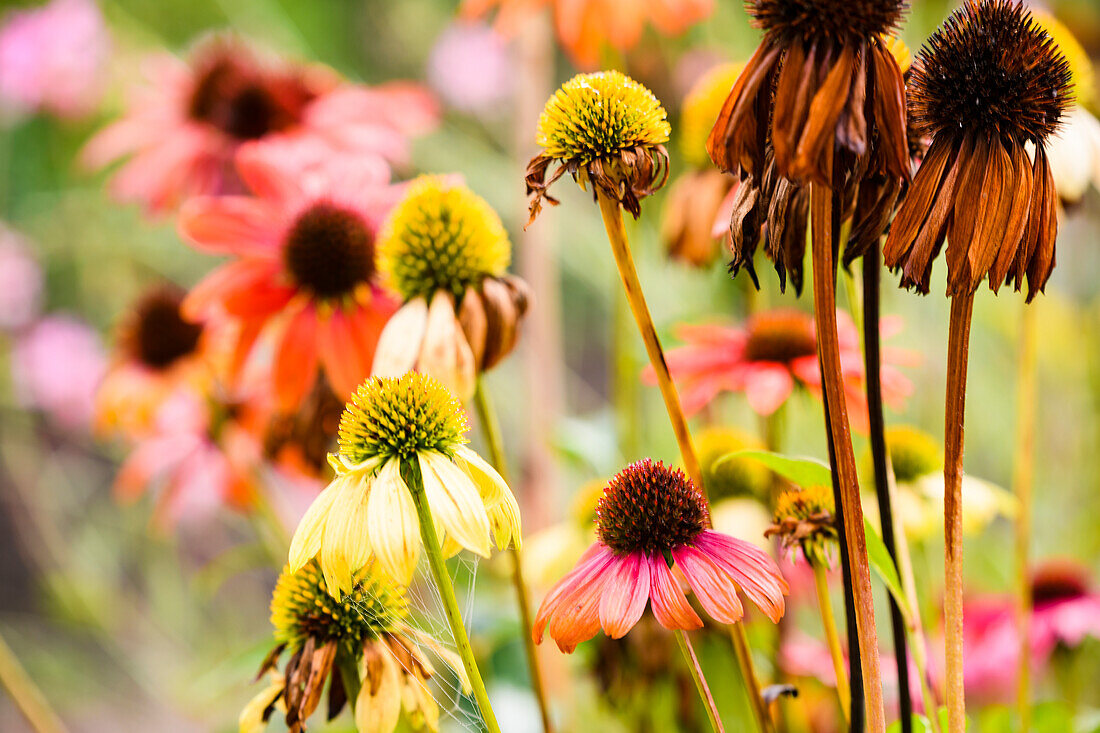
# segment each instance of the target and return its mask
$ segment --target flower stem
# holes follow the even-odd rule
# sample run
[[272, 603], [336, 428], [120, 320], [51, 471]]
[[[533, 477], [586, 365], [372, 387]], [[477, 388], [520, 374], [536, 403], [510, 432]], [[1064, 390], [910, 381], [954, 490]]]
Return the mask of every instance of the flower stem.
[[965, 704], [963, 670], [963, 552], [961, 486], [963, 463], [965, 402], [970, 327], [972, 318], [974, 293], [968, 292], [953, 296], [950, 317], [946, 388], [944, 481], [945, 485], [945, 623], [946, 697], [950, 733], [962, 733], [965, 729]]
[[426, 497], [419, 465], [416, 460], [403, 464], [403, 470], [418, 515], [422, 541], [440, 596], [446, 617], [455, 640], [456, 646], [471, 686], [484, 723], [489, 733], [501, 733], [471, 647], [455, 594], [452, 582], [445, 563], [429, 506]]
[[743, 622], [736, 622], [729, 627], [736, 658], [746, 687], [749, 693], [750, 705], [759, 730], [763, 733], [770, 733], [775, 730], [766, 704], [759, 692], [761, 688], [752, 658], [751, 650]]
[[811, 186], [811, 210], [815, 324], [829, 428], [835, 450], [841, 502], [841, 517], [846, 533], [860, 655], [865, 686], [868, 728], [873, 733], [884, 733], [885, 715], [870, 573], [858, 483], [844, 391], [836, 321], [836, 273], [833, 245], [839, 233], [839, 212], [831, 188], [814, 182]]
[[1013, 482], [1018, 503], [1015, 531], [1017, 577], [1019, 646], [1019, 664], [1017, 698], [1021, 733], [1027, 733], [1031, 727], [1031, 705], [1030, 682], [1031, 667], [1030, 640], [1031, 635], [1030, 620], [1032, 610], [1029, 551], [1031, 532], [1031, 502], [1036, 416], [1036, 331], [1035, 306], [1025, 304], [1021, 315], [1017, 380], [1017, 428]]
[[826, 639], [833, 665], [836, 682], [836, 687], [845, 722], [851, 721], [851, 706], [850, 692], [843, 650], [840, 643], [827, 582], [825, 566], [820, 562], [810, 561], [814, 576], [816, 593]]
[[687, 473], [697, 488], [706, 496], [706, 491], [699, 462], [695, 452], [676, 388], [671, 378], [657, 334], [640, 284], [626, 233], [619, 203], [597, 187], [598, 200], [604, 224], [628, 302], [644, 342], [650, 362], [654, 369], [659, 386]]
[[51, 707], [43, 694], [24, 669], [2, 636], [0, 636], [0, 681], [35, 733], [64, 733], [68, 729]]
[[[512, 579], [517, 598], [523, 632], [521, 636], [523, 640], [532, 689], [538, 703], [544, 733], [551, 733], [552, 727], [551, 718], [535, 644], [531, 632], [533, 624], [527, 588], [522, 569], [522, 561], [520, 549], [514, 545], [510, 551], [513, 562]], [[499, 474], [507, 480], [507, 471], [499, 422], [481, 378], [476, 383], [474, 400], [483, 434], [487, 443], [491, 462]]]
[[695, 684], [700, 697], [706, 709], [708, 718], [715, 733], [724, 733], [724, 729], [713, 698], [706, 680], [701, 668], [687, 632], [681, 629], [676, 632], [676, 637]]
[[[897, 547], [889, 482], [888, 456], [885, 435], [881, 371], [880, 326], [880, 281], [881, 269], [879, 244], [875, 243], [863, 257], [863, 319], [864, 359], [869, 418], [870, 439], [874, 470], [875, 487], [884, 544], [893, 562], [897, 565]], [[897, 601], [891, 594], [888, 598], [890, 611], [892, 636], [897, 670], [899, 714], [902, 733], [912, 733], [912, 703], [909, 686], [909, 669], [906, 639], [906, 624]]]

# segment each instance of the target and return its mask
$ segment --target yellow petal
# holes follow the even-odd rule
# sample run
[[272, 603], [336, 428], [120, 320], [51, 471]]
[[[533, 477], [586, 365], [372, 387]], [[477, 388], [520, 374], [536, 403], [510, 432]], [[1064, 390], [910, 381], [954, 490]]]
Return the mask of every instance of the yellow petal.
[[319, 561], [329, 594], [337, 598], [352, 591], [354, 582], [346, 548], [344, 544], [345, 527], [349, 518], [354, 512], [357, 504], [363, 500], [362, 493], [367, 490], [360, 477], [355, 475], [348, 475], [335, 480], [328, 490], [338, 490], [329, 510], [330, 518], [326, 524], [322, 541]]
[[367, 513], [367, 535], [370, 545], [382, 568], [396, 580], [405, 585], [411, 581], [418, 561], [420, 546], [419, 522], [409, 490], [400, 476], [398, 460], [391, 460], [383, 466], [373, 481]]
[[277, 675], [271, 684], [251, 699], [242, 711], [238, 719], [240, 733], [263, 733], [267, 726], [263, 718], [264, 713], [284, 691], [285, 685], [282, 675]]
[[428, 307], [424, 297], [418, 297], [405, 304], [389, 319], [379, 338], [373, 361], [372, 374], [378, 376], [400, 377], [415, 367], [424, 337], [428, 314]]
[[429, 308], [423, 342], [417, 363], [417, 370], [436, 378], [462, 401], [468, 401], [473, 395], [476, 376], [473, 353], [456, 317], [453, 295], [445, 291], [438, 291], [433, 297]]
[[[396, 662], [388, 651], [382, 654], [378, 680], [364, 679], [356, 700], [355, 721], [358, 733], [391, 733], [396, 727], [399, 719], [401, 708], [400, 673]], [[370, 694], [373, 687], [375, 694]]]
[[457, 463], [474, 481], [480, 490], [487, 509], [495, 540], [499, 549], [505, 549], [513, 540], [517, 549], [522, 547], [521, 523], [519, 507], [511, 491], [499, 473], [475, 452], [466, 446], [460, 446], [455, 449]]
[[455, 674], [458, 678], [464, 693], [469, 695], [472, 688], [461, 658], [458, 654], [445, 647], [428, 634], [419, 630], [410, 627], [407, 631], [415, 640], [418, 644], [429, 649], [445, 663]]
[[337, 488], [334, 481], [317, 496], [300, 521], [292, 539], [289, 552], [289, 564], [291, 572], [296, 572], [319, 553], [330, 508], [337, 494]]
[[442, 454], [432, 451], [425, 451], [418, 454], [426, 496], [434, 519], [454, 540], [463, 546], [485, 557], [490, 555], [489, 520], [478, 489], [468, 475]]

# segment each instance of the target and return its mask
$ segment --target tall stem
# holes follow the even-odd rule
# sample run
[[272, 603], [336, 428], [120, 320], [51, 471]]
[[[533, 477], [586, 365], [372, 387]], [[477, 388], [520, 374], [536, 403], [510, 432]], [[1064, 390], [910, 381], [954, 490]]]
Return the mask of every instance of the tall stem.
[[836, 680], [836, 688], [846, 724], [851, 718], [851, 698], [845, 661], [843, 651], [840, 643], [827, 582], [825, 566], [819, 562], [811, 561], [814, 576], [816, 593], [827, 643], [832, 661]]
[[828, 187], [814, 182], [811, 186], [811, 212], [815, 326], [830, 433], [834, 443], [841, 501], [841, 516], [846, 532], [861, 661], [865, 687], [868, 728], [873, 733], [884, 733], [885, 717], [871, 581], [860, 497], [843, 384], [836, 320], [836, 272], [833, 247], [839, 224], [833, 191]]
[[1030, 642], [1031, 635], [1030, 622], [1032, 607], [1029, 551], [1031, 534], [1031, 505], [1036, 417], [1036, 359], [1035, 306], [1025, 304], [1021, 315], [1017, 383], [1017, 430], [1013, 482], [1018, 503], [1015, 531], [1017, 582], [1019, 645], [1019, 664], [1017, 697], [1021, 733], [1027, 733], [1031, 726], [1031, 705], [1030, 682], [1031, 665]]
[[[884, 544], [893, 562], [897, 565], [897, 543], [895, 535], [885, 434], [881, 372], [880, 327], [880, 250], [877, 242], [863, 257], [863, 320], [865, 377], [869, 416], [869, 427], [876, 493]], [[912, 733], [912, 704], [909, 685], [909, 670], [905, 621], [897, 601], [891, 594], [888, 599], [890, 610], [892, 636], [897, 669], [899, 712], [902, 733]]]
[[969, 338], [973, 307], [974, 294], [970, 292], [953, 296], [950, 317], [946, 388], [945, 425], [944, 505], [945, 517], [945, 619], [946, 701], [948, 709], [950, 733], [962, 733], [965, 729], [965, 707], [963, 665], [963, 551], [961, 485], [963, 466], [965, 396], [968, 360]]
[[418, 462], [412, 461], [402, 467], [418, 515], [422, 541], [436, 585], [439, 591], [445, 614], [484, 723], [489, 733], [501, 733], [487, 694], [484, 682], [476, 662], [459, 608], [450, 576], [447, 570], [426, 496]]
[[[524, 642], [525, 651], [532, 688], [538, 703], [543, 729], [547, 733], [551, 733], [552, 729], [551, 719], [536, 648], [531, 632], [533, 624], [527, 588], [522, 569], [521, 550], [514, 545], [510, 551], [513, 562], [512, 579], [517, 598], [523, 632], [521, 636]], [[496, 413], [485, 389], [483, 381], [479, 378], [476, 383], [475, 396], [475, 403], [483, 433], [487, 443], [491, 462], [499, 474], [507, 480], [507, 471], [500, 428]]]
[[758, 729], [762, 733], [772, 733], [775, 728], [768, 710], [767, 705], [760, 693], [761, 687], [752, 658], [751, 650], [743, 622], [733, 623], [729, 628], [737, 662], [749, 695], [750, 704]]
[[724, 729], [712, 695], [703, 673], [692, 645], [686, 631], [678, 630], [675, 635], [701, 699], [706, 710], [708, 718], [715, 733], [724, 733]]
[[38, 733], [64, 733], [68, 729], [50, 706], [42, 692], [26, 672], [5, 640], [0, 635], [0, 682], [34, 731]]

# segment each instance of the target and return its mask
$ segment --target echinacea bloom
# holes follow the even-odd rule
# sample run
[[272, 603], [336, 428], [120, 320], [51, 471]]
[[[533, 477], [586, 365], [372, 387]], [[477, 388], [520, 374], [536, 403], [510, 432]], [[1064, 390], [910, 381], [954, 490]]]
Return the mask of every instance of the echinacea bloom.
[[375, 233], [393, 199], [388, 170], [357, 159], [299, 173], [276, 154], [281, 147], [243, 149], [238, 157], [239, 175], [255, 196], [209, 196], [192, 199], [179, 212], [180, 235], [199, 251], [235, 257], [211, 273], [190, 291], [183, 305], [184, 315], [193, 319], [233, 321], [241, 327], [237, 351], [246, 355], [255, 339], [266, 330], [275, 340], [271, 377], [279, 409], [289, 411], [299, 406], [322, 371], [340, 398], [346, 399], [370, 372], [375, 347], [382, 328], [398, 305], [381, 284], [376, 264]]
[[89, 427], [93, 419], [96, 389], [105, 371], [106, 359], [99, 336], [89, 325], [71, 316], [60, 314], [51, 314], [37, 321], [18, 335], [11, 352], [11, 367], [14, 396], [20, 404], [45, 412], [54, 423], [67, 430], [83, 430]]
[[150, 429], [161, 404], [179, 390], [189, 389], [201, 394], [216, 377], [214, 334], [201, 324], [185, 320], [180, 309], [186, 292], [174, 284], [164, 283], [148, 288], [131, 307], [118, 329], [112, 363], [98, 389], [96, 400], [96, 428], [102, 432], [116, 432], [135, 438]]
[[718, 64], [699, 79], [685, 98], [681, 115], [680, 146], [682, 157], [692, 167], [671, 182], [662, 216], [661, 235], [670, 257], [700, 267], [711, 265], [720, 253], [719, 241], [724, 238], [728, 229], [738, 179], [728, 174], [714, 170], [709, 164], [705, 144], [710, 128], [741, 69], [739, 64]]
[[110, 41], [102, 14], [94, 0], [52, 0], [41, 7], [10, 12], [5, 16], [0, 33], [0, 106], [20, 112], [45, 112], [66, 119], [79, 118], [91, 113], [99, 102], [105, 86], [105, 73], [110, 50]]
[[114, 484], [115, 498], [122, 503], [132, 503], [148, 493], [156, 496], [152, 522], [158, 529], [169, 530], [184, 520], [200, 520], [225, 507], [240, 511], [251, 508], [257, 490], [255, 470], [260, 465], [261, 451], [255, 436], [259, 414], [248, 402], [234, 402], [209, 395], [205, 398], [191, 391], [180, 390], [159, 404], [148, 432], [140, 438], [121, 465]]
[[737, 593], [742, 592], [775, 623], [784, 614], [784, 596], [789, 590], [774, 561], [756, 545], [710, 530], [706, 501], [682, 471], [646, 459], [626, 467], [608, 483], [597, 506], [597, 539], [570, 573], [563, 578], [543, 600], [534, 622], [533, 637], [538, 644], [547, 630], [562, 651], [572, 652], [578, 643], [592, 638], [601, 627], [610, 638], [621, 638], [638, 622], [649, 603], [657, 620], [665, 628], [685, 630], [700, 628], [704, 624], [688, 602], [676, 574], [684, 577], [704, 610], [719, 623], [737, 623], [745, 613]]
[[831, 564], [830, 558], [837, 539], [835, 502], [832, 487], [817, 485], [803, 488], [787, 489], [776, 500], [773, 523], [765, 533], [767, 537], [778, 536], [782, 548], [793, 554], [797, 549], [812, 564], [827, 567]]
[[[568, 81], [551, 97], [539, 119], [536, 140], [543, 151], [529, 162], [526, 174], [527, 194], [531, 196], [529, 224], [538, 216], [543, 200], [554, 206], [559, 202], [548, 193], [549, 187], [568, 171], [584, 190], [591, 184], [594, 197], [598, 191], [618, 202], [636, 218], [640, 215], [640, 201], [662, 187], [668, 178], [668, 155], [664, 145], [669, 139], [670, 129], [665, 109], [650, 90], [617, 70], [588, 74], [579, 74]], [[559, 167], [547, 178], [549, 168], [556, 163]]]
[[379, 237], [377, 247], [380, 270], [386, 283], [400, 294], [405, 303], [386, 326], [379, 340], [373, 371], [375, 375], [396, 377], [414, 369], [433, 377], [464, 401], [474, 394], [477, 376], [496, 365], [515, 348], [529, 299], [529, 289], [521, 279], [505, 273], [511, 257], [511, 246], [500, 218], [485, 201], [463, 185], [434, 176], [422, 176], [410, 184], [403, 199], [393, 209]]
[[[348, 702], [345, 673], [353, 669], [359, 690], [353, 706], [357, 730], [366, 733], [392, 733], [397, 727], [403, 710], [413, 727], [438, 731], [440, 712], [428, 683], [438, 674], [425, 652], [427, 648], [453, 672], [465, 692], [470, 686], [458, 656], [408, 623], [408, 604], [404, 589], [369, 565], [355, 574], [353, 588], [339, 600], [327, 594], [321, 570], [312, 560], [296, 572], [285, 567], [277, 581], [271, 600], [271, 620], [276, 644], [262, 663], [259, 677], [271, 672], [272, 682], [246, 705], [239, 718], [240, 733], [262, 733], [278, 708], [290, 733], [305, 731], [307, 721], [320, 704], [328, 683], [327, 720], [335, 718]], [[284, 653], [291, 654], [281, 674], [276, 667]]]
[[[667, 361], [670, 372], [680, 387], [683, 407], [690, 414], [702, 409], [724, 391], [744, 392], [751, 408], [759, 415], [771, 415], [791, 396], [796, 386], [804, 387], [817, 397], [822, 393], [813, 318], [801, 311], [782, 309], [753, 315], [742, 328], [713, 325], [683, 325], [676, 332], [688, 345], [667, 351]], [[865, 425], [867, 418], [866, 398], [863, 387], [865, 377], [857, 330], [847, 315], [838, 310], [837, 319], [846, 398], [856, 425]], [[908, 357], [903, 352], [885, 350], [882, 374], [884, 395], [889, 404], [901, 404], [912, 390], [910, 382], [889, 362], [904, 363]], [[896, 330], [897, 322], [887, 320], [884, 329], [887, 335]], [[652, 381], [652, 369], [642, 373], [645, 380]]]
[[461, 11], [464, 16], [471, 18], [482, 17], [495, 7], [499, 8], [496, 25], [506, 35], [513, 35], [538, 11], [547, 6], [551, 6], [558, 39], [575, 63], [584, 69], [596, 66], [606, 45], [620, 52], [630, 51], [640, 41], [647, 22], [663, 35], [676, 36], [710, 15], [713, 8], [713, 0], [588, 0], [464, 0]]
[[27, 326], [38, 314], [41, 306], [44, 277], [41, 267], [31, 251], [29, 244], [22, 236], [0, 223], [0, 332], [15, 332]]
[[[932, 264], [947, 238], [948, 295], [971, 295], [985, 277], [994, 292], [1007, 281], [1019, 290], [1026, 276], [1029, 301], [1043, 289], [1054, 265], [1057, 197], [1045, 146], [1071, 102], [1069, 64], [1047, 32], [1034, 22], [1026, 6], [1014, 0], [969, 1], [930, 37], [914, 66], [910, 83], [909, 108], [918, 132], [932, 136], [932, 144], [895, 219], [883, 250], [886, 265], [902, 272], [901, 284], [927, 294]], [[1030, 160], [1025, 145], [1034, 144], [1034, 161]]]
[[197, 45], [187, 62], [172, 58], [159, 59], [149, 67], [149, 85], [136, 92], [124, 117], [98, 133], [82, 151], [85, 164], [96, 169], [127, 158], [111, 182], [112, 192], [120, 199], [137, 201], [153, 212], [166, 211], [191, 196], [233, 194], [242, 192], [233, 159], [242, 143], [301, 138], [328, 149], [334, 156], [404, 162], [410, 137], [430, 129], [438, 115], [435, 102], [419, 86], [398, 82], [372, 88], [340, 80], [333, 71], [317, 66], [297, 66], [261, 57], [239, 40], [218, 36]]
[[317, 556], [331, 593], [349, 593], [353, 586], [352, 575], [376, 557], [381, 569], [406, 586], [412, 578], [420, 555], [421, 539], [420, 526], [411, 488], [406, 480], [412, 470], [420, 473], [424, 500], [430, 508], [444, 553], [450, 557], [465, 548], [487, 558], [490, 553], [490, 532], [500, 549], [521, 541], [519, 510], [510, 489], [494, 469], [466, 445], [468, 424], [460, 403], [438, 381], [419, 373], [411, 372], [399, 378], [373, 377], [362, 384], [346, 407], [339, 428], [339, 452], [329, 458], [337, 475], [312, 504], [295, 532], [290, 549], [290, 568], [295, 572]]

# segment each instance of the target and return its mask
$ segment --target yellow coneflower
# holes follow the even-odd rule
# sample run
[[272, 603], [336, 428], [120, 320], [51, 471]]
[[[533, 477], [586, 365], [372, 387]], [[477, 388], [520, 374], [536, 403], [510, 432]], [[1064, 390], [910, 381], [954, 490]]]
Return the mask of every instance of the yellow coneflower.
[[[318, 707], [328, 682], [327, 717], [332, 720], [350, 699], [359, 732], [390, 733], [397, 727], [402, 708], [412, 725], [438, 731], [439, 709], [427, 684], [437, 672], [422, 650], [426, 648], [452, 669], [466, 692], [470, 686], [460, 659], [427, 635], [407, 625], [407, 602], [403, 588], [368, 565], [355, 573], [352, 591], [338, 600], [328, 594], [320, 567], [313, 560], [295, 572], [286, 567], [279, 577], [270, 604], [276, 645], [263, 661], [259, 677], [269, 672], [272, 683], [249, 702], [240, 715], [240, 733], [261, 733], [276, 709], [284, 715], [287, 728], [293, 733], [304, 731], [308, 719]], [[279, 659], [287, 652], [291, 656], [281, 673], [278, 669]]]
[[517, 342], [520, 325], [529, 303], [529, 289], [521, 279], [505, 273], [511, 258], [511, 246], [501, 220], [488, 204], [464, 185], [433, 176], [423, 176], [411, 183], [404, 198], [394, 207], [378, 240], [379, 269], [392, 288], [401, 295], [405, 303], [384, 328], [375, 356], [373, 374], [395, 377], [413, 369], [432, 375], [463, 400], [473, 396], [477, 375], [491, 368], [511, 352]]
[[696, 445], [703, 474], [712, 501], [719, 501], [723, 499], [748, 497], [763, 502], [768, 502], [771, 488], [771, 475], [767, 468], [758, 461], [729, 454], [747, 450], [764, 450], [763, 444], [747, 431], [732, 427], [716, 426], [699, 431], [696, 437]]

